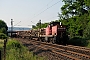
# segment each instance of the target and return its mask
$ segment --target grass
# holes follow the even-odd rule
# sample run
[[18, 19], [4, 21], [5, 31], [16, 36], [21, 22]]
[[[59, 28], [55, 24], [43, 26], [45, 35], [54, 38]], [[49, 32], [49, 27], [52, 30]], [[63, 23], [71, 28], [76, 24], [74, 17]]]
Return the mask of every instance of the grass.
[[89, 42], [88, 45], [86, 47], [90, 48], [90, 40], [87, 41]]
[[4, 45], [4, 40], [1, 40], [0, 38], [0, 49], [2, 49]]
[[[39, 57], [33, 54], [33, 52], [31, 52], [24, 46], [17, 41], [15, 40], [9, 39], [8, 43], [7, 41], [6, 55], [6, 60], [44, 60], [44, 58], [43, 57]], [[4, 41], [2, 40], [0, 40], [0, 46], [2, 51], [3, 52], [3, 47], [2, 49]], [[4, 54], [2, 52], [2, 55]], [[4, 58], [5, 57], [3, 57], [3, 58]], [[2, 58], [2, 60], [3, 60], [3, 59]]]

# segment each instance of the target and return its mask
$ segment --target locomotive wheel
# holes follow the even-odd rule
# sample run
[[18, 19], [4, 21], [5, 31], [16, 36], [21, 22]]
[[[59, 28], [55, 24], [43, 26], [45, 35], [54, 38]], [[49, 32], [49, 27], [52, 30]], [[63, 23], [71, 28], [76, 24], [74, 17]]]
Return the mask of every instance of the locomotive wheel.
[[45, 37], [45, 42], [48, 43], [48, 37]]
[[30, 35], [29, 39], [32, 40], [32, 37]]
[[31, 40], [31, 37], [28, 38]]
[[41, 40], [40, 36], [37, 40], [42, 42], [42, 38]]
[[55, 40], [53, 38], [52, 43], [55, 44]]
[[42, 39], [40, 38], [39, 39], [42, 43]]
[[43, 43], [45, 40], [45, 38], [41, 37], [40, 39]]
[[52, 39], [52, 43], [55, 44], [56, 43], [56, 39], [55, 35]]

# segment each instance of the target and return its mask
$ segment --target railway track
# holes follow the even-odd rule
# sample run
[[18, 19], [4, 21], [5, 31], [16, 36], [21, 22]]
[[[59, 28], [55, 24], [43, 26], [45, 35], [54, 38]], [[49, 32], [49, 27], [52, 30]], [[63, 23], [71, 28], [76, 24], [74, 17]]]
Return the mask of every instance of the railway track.
[[[65, 46], [61, 45], [53, 44], [42, 42], [33, 40], [29, 41], [27, 40], [26, 42], [26, 39], [21, 42], [29, 44], [30, 43], [31, 43], [36, 46], [38, 47], [46, 50], [52, 52], [59, 55], [57, 56], [65, 60], [90, 60], [90, 50], [86, 48], [76, 46], [72, 46], [68, 45], [70, 46]], [[27, 41], [28, 41], [28, 42], [27, 43]], [[87, 52], [89, 53], [86, 53]]]
[[[48, 48], [49, 50], [53, 52], [61, 55], [65, 54], [64, 56], [65, 56], [70, 59], [73, 59], [77, 60], [77, 58], [87, 60], [88, 59], [89, 60], [90, 58], [90, 56], [83, 54], [71, 51], [59, 48], [58, 45], [54, 45], [47, 43], [48, 44], [44, 43], [38, 43], [37, 45], [41, 44], [40, 45], [40, 46], [42, 49], [42, 45], [44, 49]], [[68, 55], [73, 55], [71, 56], [66, 56]], [[35, 43], [34, 42], [34, 44], [35, 44]], [[63, 54], [61, 54], [61, 53], [62, 53]], [[74, 57], [75, 57], [76, 58], [74, 58]]]
[[72, 47], [81, 49], [90, 50], [90, 48], [83, 47], [79, 46], [69, 45], [67, 46]]
[[[63, 45], [52, 44], [52, 46], [58, 47], [57, 48], [65, 49], [65, 50], [69, 50], [74, 52], [81, 53], [86, 55], [90, 55], [90, 51], [89, 48], [86, 49], [85, 47], [80, 47], [80, 46], [77, 46], [77, 47], [76, 46], [63, 46]], [[50, 43], [47, 43], [47, 45], [50, 45]], [[85, 48], [85, 49], [82, 49], [82, 48]], [[46, 44], [46, 43], [45, 43]], [[78, 48], [77, 48], [78, 47]]]

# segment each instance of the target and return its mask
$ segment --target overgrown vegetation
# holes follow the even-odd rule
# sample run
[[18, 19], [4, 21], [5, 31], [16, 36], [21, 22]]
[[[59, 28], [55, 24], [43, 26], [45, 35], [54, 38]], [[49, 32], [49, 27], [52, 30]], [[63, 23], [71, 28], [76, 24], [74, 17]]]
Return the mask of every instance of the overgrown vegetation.
[[4, 40], [1, 40], [0, 38], [0, 50], [3, 48], [4, 44]]
[[[7, 48], [6, 48], [6, 60], [44, 60], [43, 57], [38, 57], [39, 56], [33, 55], [33, 53], [29, 51], [29, 50], [17, 41], [15, 40], [10, 40], [7, 42]], [[3, 53], [2, 53], [2, 58], [5, 58], [3, 57]], [[2, 49], [3, 50], [3, 49]], [[2, 52], [3, 52], [3, 51]]]
[[7, 35], [3, 33], [0, 33], [0, 39], [6, 39], [7, 37]]
[[69, 46], [70, 45], [81, 46], [88, 46], [89, 43], [88, 40], [81, 37], [75, 37], [69, 40], [68, 41]]

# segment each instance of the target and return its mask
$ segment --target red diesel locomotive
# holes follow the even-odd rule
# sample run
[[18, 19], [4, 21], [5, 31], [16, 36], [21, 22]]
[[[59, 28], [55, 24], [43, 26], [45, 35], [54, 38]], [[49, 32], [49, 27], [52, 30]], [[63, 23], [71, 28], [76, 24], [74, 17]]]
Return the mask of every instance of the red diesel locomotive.
[[19, 37], [26, 38], [30, 38], [31, 39], [36, 38], [41, 41], [55, 43], [62, 44], [66, 44], [68, 39], [68, 35], [66, 33], [66, 26], [61, 24], [61, 22], [54, 22], [50, 23], [46, 28], [37, 29], [33, 29], [28, 31], [17, 31], [17, 36]]

